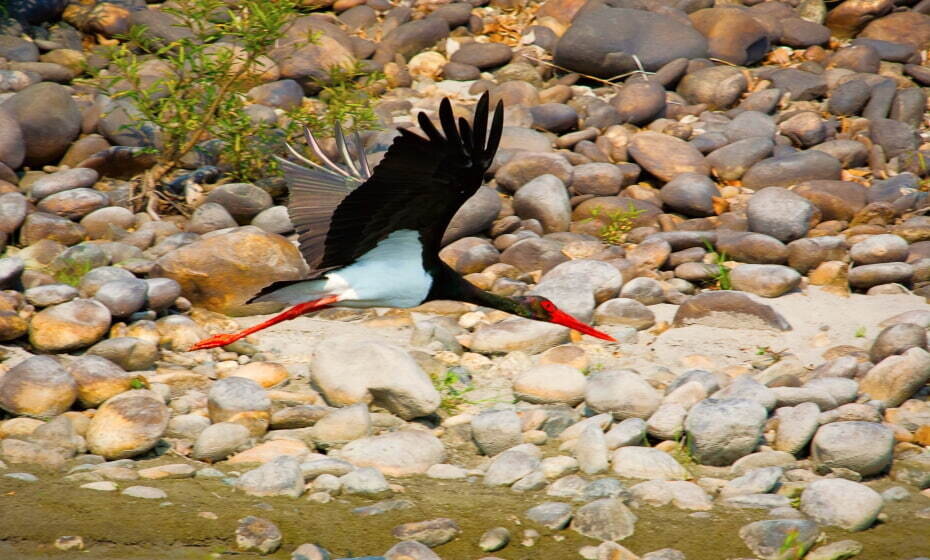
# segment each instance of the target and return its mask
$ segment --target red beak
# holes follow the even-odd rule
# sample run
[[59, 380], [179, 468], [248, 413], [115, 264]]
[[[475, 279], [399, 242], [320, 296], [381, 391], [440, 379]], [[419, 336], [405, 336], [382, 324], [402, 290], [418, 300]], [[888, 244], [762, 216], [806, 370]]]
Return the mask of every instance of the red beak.
[[608, 341], [617, 342], [614, 338], [586, 324], [579, 321], [570, 315], [557, 309], [550, 313], [550, 322], [565, 326], [585, 334]]

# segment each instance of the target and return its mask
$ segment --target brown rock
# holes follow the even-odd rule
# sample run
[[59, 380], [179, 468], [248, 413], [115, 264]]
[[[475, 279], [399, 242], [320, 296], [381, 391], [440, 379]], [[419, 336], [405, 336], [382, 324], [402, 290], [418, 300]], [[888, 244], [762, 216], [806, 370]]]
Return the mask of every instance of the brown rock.
[[91, 420], [86, 436], [88, 448], [91, 452], [112, 459], [129, 458], [146, 452], [154, 447], [166, 429], [170, 415], [168, 407], [153, 393], [147, 390], [132, 390], [120, 394], [110, 399], [103, 404]]
[[243, 303], [263, 288], [276, 281], [300, 279], [306, 272], [306, 266], [296, 247], [280, 235], [267, 233], [255, 228], [243, 228], [236, 231], [207, 238], [177, 249], [160, 258], [151, 272], [151, 276], [172, 278], [181, 285], [183, 294], [194, 304], [218, 311], [233, 311], [241, 308]]
[[47, 356], [35, 356], [27, 359], [11, 369], [0, 378], [0, 408], [13, 414], [43, 417], [55, 416], [69, 409], [77, 397], [78, 391], [75, 381], [54, 358]]
[[640, 166], [657, 177], [667, 182], [679, 174], [689, 172], [705, 175], [709, 175], [710, 169], [702, 154], [693, 146], [679, 138], [651, 131], [644, 131], [634, 135], [629, 147], [629, 153]]
[[254, 381], [264, 388], [269, 388], [280, 384], [289, 378], [288, 371], [283, 365], [272, 362], [252, 362], [231, 370], [220, 373], [220, 378], [233, 377], [242, 377], [250, 379]]
[[68, 365], [68, 371], [77, 383], [79, 400], [84, 407], [90, 408], [97, 407], [111, 397], [131, 389], [133, 377], [117, 365], [102, 357], [92, 355], [79, 357]]
[[746, 11], [724, 7], [702, 9], [690, 14], [689, 18], [696, 29], [708, 38], [708, 49], [711, 57], [721, 59], [736, 65], [747, 65], [759, 61], [769, 49], [769, 39], [764, 27]]
[[811, 180], [798, 183], [793, 190], [794, 193], [806, 198], [820, 210], [823, 221], [834, 220], [850, 221], [856, 214], [860, 210], [868, 204], [868, 190], [858, 183], [848, 181], [820, 180]]
[[825, 291], [844, 297], [848, 297], [850, 293], [848, 279], [849, 264], [841, 261], [826, 261], [821, 263], [813, 270], [809, 274], [809, 280], [812, 285], [822, 286]]
[[673, 320], [673, 327], [681, 327], [695, 324], [725, 328], [746, 328], [783, 331], [792, 330], [791, 325], [770, 306], [756, 302], [748, 296], [739, 292], [729, 291], [709, 291], [690, 297], [681, 304]]
[[93, 299], [76, 299], [69, 302], [46, 308], [35, 315], [30, 323], [29, 334], [30, 343], [39, 350], [45, 352], [61, 352], [90, 346], [105, 336], [110, 326], [111, 314], [105, 306]]
[[903, 11], [890, 14], [870, 22], [859, 35], [860, 38], [868, 38], [908, 44], [920, 50], [930, 47], [930, 16], [914, 11]]
[[869, 22], [890, 12], [894, 6], [893, 0], [847, 0], [833, 8], [828, 14], [825, 23], [837, 38], [848, 38], [853, 37]]

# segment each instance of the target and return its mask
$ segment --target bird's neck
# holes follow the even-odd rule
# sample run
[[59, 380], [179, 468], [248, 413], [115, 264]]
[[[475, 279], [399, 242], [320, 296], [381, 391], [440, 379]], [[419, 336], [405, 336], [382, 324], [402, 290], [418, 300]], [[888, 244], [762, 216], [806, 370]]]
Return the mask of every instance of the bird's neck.
[[462, 301], [511, 313], [516, 315], [519, 308], [519, 303], [510, 298], [492, 293], [478, 288], [463, 278], [458, 298]]

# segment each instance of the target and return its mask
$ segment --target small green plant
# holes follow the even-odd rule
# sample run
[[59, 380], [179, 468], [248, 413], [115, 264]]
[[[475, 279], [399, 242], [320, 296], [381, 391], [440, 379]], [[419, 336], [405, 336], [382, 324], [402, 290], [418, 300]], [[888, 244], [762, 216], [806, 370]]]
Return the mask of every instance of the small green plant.
[[683, 431], [677, 442], [677, 446], [671, 454], [677, 462], [690, 471], [692, 467], [696, 466], [698, 463], [694, 457], [692, 450], [692, 445], [691, 436], [687, 431]]
[[614, 245], [618, 245], [624, 242], [628, 233], [633, 229], [635, 220], [644, 210], [636, 208], [631, 201], [626, 209], [608, 210], [599, 206], [591, 209], [590, 216], [582, 221], [589, 221], [603, 217], [604, 223], [597, 234], [603, 242]]
[[146, 389], [150, 387], [148, 383], [142, 376], [137, 376], [130, 380], [130, 387], [133, 389]]
[[787, 534], [779, 548], [777, 558], [784, 560], [800, 560], [804, 557], [805, 549], [804, 544], [798, 541], [798, 530], [790, 530]]
[[583, 369], [582, 370], [583, 375], [587, 376], [593, 373], [604, 370], [607, 367], [601, 363], [596, 363], [588, 366]]
[[725, 251], [718, 252], [714, 246], [705, 238], [703, 243], [708, 252], [714, 256], [714, 263], [717, 268], [713, 276], [713, 279], [716, 287], [721, 290], [732, 290], [732, 284], [730, 274], [730, 269], [724, 264], [728, 261], [728, 256]]
[[780, 362], [788, 352], [786, 349], [780, 350], [774, 350], [768, 346], [761, 346], [756, 348], [756, 355], [768, 357], [772, 364]]
[[458, 373], [453, 369], [447, 369], [443, 375], [436, 375], [432, 377], [433, 384], [440, 395], [440, 409], [449, 414], [456, 414], [464, 404], [476, 404], [464, 396], [476, 389], [472, 384], [466, 384]]
[[[151, 212], [160, 203], [170, 202], [157, 188], [159, 181], [188, 155], [201, 149], [205, 142], [216, 139], [220, 159], [235, 179], [251, 181], [280, 173], [272, 154], [281, 150], [283, 141], [298, 138], [305, 124], [320, 129], [322, 124], [351, 119], [355, 129], [371, 128], [376, 121], [365, 86], [373, 77], [358, 66], [330, 68], [330, 76], [320, 84], [328, 101], [321, 104], [306, 103], [287, 112], [281, 123], [254, 123], [247, 112], [246, 91], [261, 82], [261, 75], [268, 70], [266, 52], [277, 46], [297, 12], [302, 0], [244, 0], [231, 4], [225, 0], [177, 0], [161, 10], [177, 19], [180, 38], [167, 42], [151, 35], [145, 26], [133, 26], [108, 53], [110, 67], [83, 81], [109, 95], [121, 110], [131, 116], [132, 124], [123, 127], [124, 133], [136, 135], [148, 152], [156, 155], [156, 164], [146, 172], [134, 199]], [[320, 117], [327, 105], [331, 108], [329, 117]], [[306, 40], [313, 42], [316, 35], [309, 33]]]
[[866, 336], [866, 327], [864, 326], [859, 326], [856, 330], [854, 334], [855, 338], [865, 338]]

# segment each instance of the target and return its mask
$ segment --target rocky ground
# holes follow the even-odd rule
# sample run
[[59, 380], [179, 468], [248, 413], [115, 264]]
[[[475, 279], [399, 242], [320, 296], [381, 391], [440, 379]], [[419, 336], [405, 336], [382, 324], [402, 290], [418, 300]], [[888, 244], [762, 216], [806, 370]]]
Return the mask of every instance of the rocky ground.
[[220, 160], [183, 162], [188, 215], [154, 212], [137, 198], [144, 143], [126, 130], [158, 130], [157, 124], [135, 122], [126, 100], [109, 98], [79, 79], [108, 64], [99, 50], [132, 24], [145, 24], [154, 37], [170, 42], [178, 31], [164, 5], [133, 0], [7, 2], [8, 19], [0, 21], [0, 245], [0, 557], [201, 558], [234, 554], [303, 560], [346, 557], [396, 560], [558, 558], [671, 560], [733, 558], [833, 560], [930, 557], [930, 304], [930, 201], [927, 194], [930, 4], [881, 0], [722, 3], [552, 0], [538, 2], [336, 0], [298, 18], [286, 56], [272, 48], [260, 84], [248, 92], [250, 115], [275, 122], [288, 107], [313, 102], [324, 61], [350, 61], [383, 73], [374, 110], [384, 129], [363, 135], [371, 163], [376, 163], [400, 127], [449, 96], [464, 117], [484, 90], [507, 106], [505, 135], [486, 184], [452, 221], [441, 256], [474, 284], [502, 295], [540, 294], [619, 340], [610, 344], [553, 326], [455, 302], [434, 302], [414, 310], [327, 310], [280, 325], [223, 349], [187, 352], [201, 338], [259, 322], [243, 303], [263, 286], [305, 274], [278, 181], [235, 182]]

